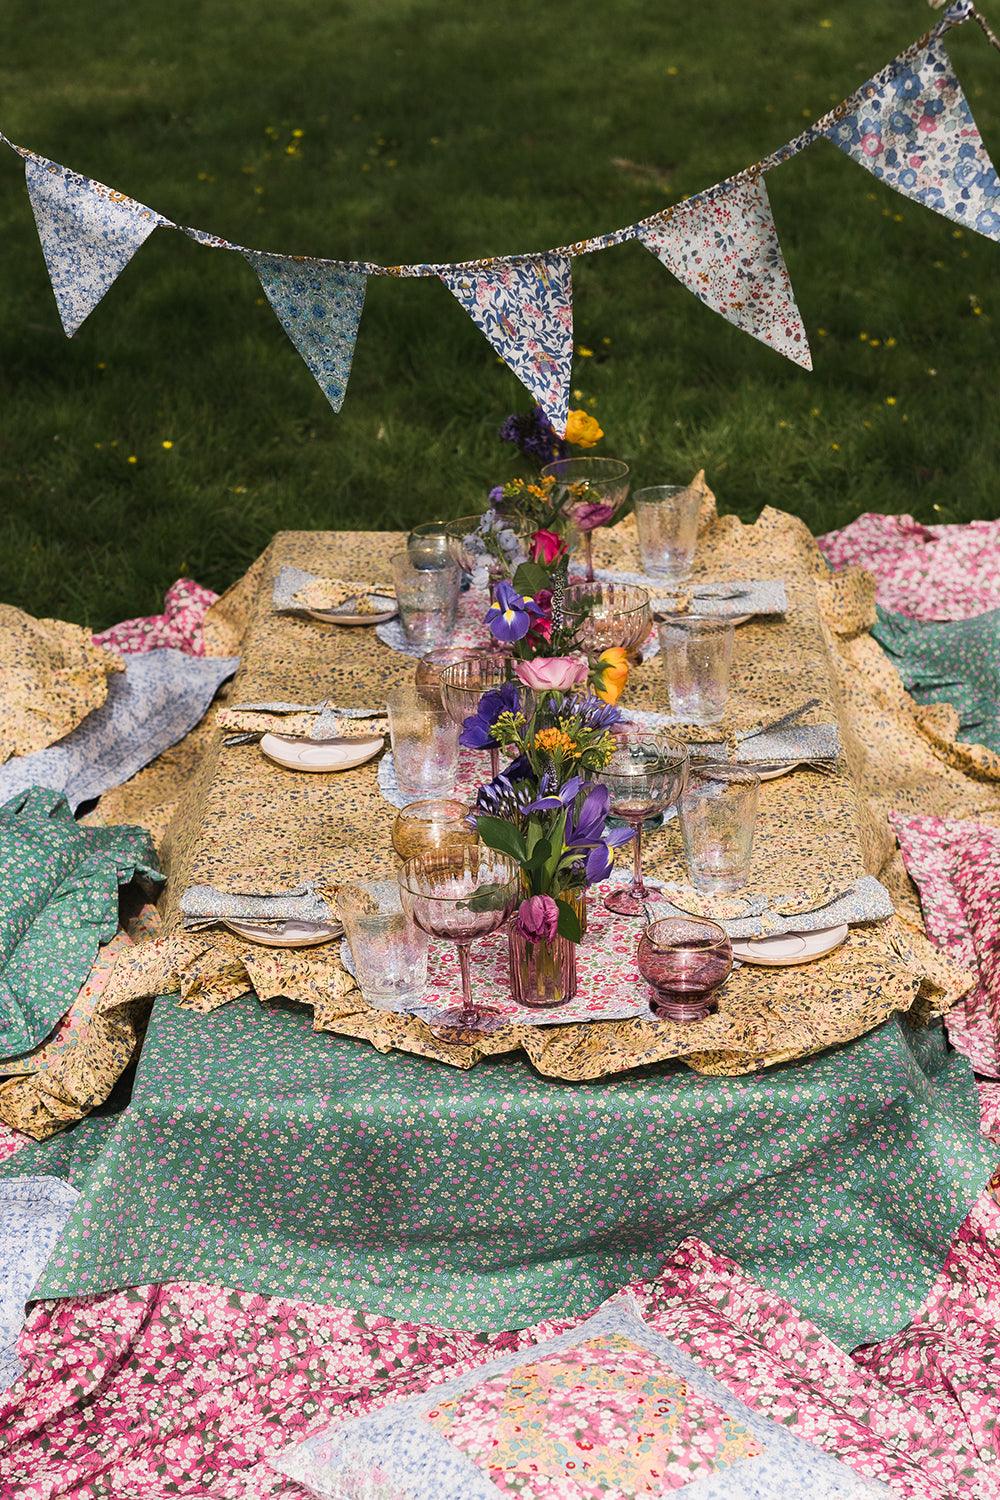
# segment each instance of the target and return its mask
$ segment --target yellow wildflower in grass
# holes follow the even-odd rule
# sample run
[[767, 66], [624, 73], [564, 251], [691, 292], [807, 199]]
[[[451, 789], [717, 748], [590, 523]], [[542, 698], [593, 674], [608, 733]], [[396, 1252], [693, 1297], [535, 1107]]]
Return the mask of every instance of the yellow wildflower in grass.
[[301, 139], [304, 135], [304, 130], [300, 128], [294, 128], [291, 133], [293, 138], [297, 139]]
[[99, 370], [103, 370], [107, 368], [106, 361], [98, 361], [96, 368]]
[[878, 338], [872, 338], [868, 340], [869, 344], [869, 347], [876, 348], [880, 346], [881, 342]]
[[594, 352], [591, 348], [583, 345], [577, 345], [576, 352], [579, 357], [586, 358], [592, 357]]
[[894, 348], [897, 344], [897, 339], [891, 336], [885, 339], [885, 348]]
[[601, 343], [605, 346], [610, 346], [612, 342], [611, 338], [608, 336], [602, 336]]
[[885, 404], [891, 407], [897, 405], [897, 400], [896, 396], [887, 396], [885, 399]]
[[787, 420], [783, 419], [779, 419], [777, 424], [780, 429], [788, 428], [789, 424]]
[[137, 464], [138, 460], [136, 454], [130, 454], [127, 459], [128, 464], [133, 465]]
[[836, 452], [840, 452], [840, 444], [836, 442], [831, 442], [830, 447], [832, 451]]
[[604, 433], [597, 420], [590, 414], [580, 409], [574, 409], [569, 412], [565, 434], [565, 440], [572, 445], [587, 448], [595, 446], [603, 437]]
[[551, 755], [573, 753], [576, 747], [574, 742], [566, 732], [553, 726], [538, 731], [535, 736], [535, 746]]
[[820, 337], [826, 337], [828, 333], [827, 329], [823, 327], [819, 327], [817, 330], [817, 335]]
[[928, 376], [933, 377], [937, 375], [937, 369], [933, 367], [927, 367], [926, 373]]
[[167, 439], [162, 441], [161, 446], [163, 449], [168, 451], [172, 449], [174, 445], [172, 440]]
[[679, 75], [679, 68], [675, 65], [670, 65], [665, 70], [666, 76], [675, 77]]
[[832, 19], [827, 18], [821, 18], [818, 23], [821, 29], [831, 29], [833, 25]]
[[865, 330], [861, 330], [858, 335], [859, 341], [867, 342], [869, 338], [869, 334]]
[[820, 414], [820, 409], [817, 407], [812, 407], [810, 410], [810, 415], [813, 417], [818, 417]]

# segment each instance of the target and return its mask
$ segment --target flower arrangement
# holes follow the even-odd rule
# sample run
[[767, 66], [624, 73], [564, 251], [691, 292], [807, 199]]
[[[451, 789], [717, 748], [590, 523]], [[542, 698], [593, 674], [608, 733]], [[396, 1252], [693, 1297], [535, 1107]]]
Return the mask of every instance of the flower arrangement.
[[[501, 581], [495, 586], [493, 600], [483, 617], [496, 641], [512, 649], [516, 659], [514, 671], [521, 684], [533, 690], [565, 692], [589, 686], [599, 700], [616, 705], [628, 681], [630, 669], [626, 651], [620, 647], [607, 648], [590, 664], [579, 645], [583, 606], [573, 609], [565, 603], [566, 566], [553, 572], [537, 563], [529, 562], [518, 567], [512, 582]], [[519, 592], [520, 588], [539, 588], [537, 593]]]

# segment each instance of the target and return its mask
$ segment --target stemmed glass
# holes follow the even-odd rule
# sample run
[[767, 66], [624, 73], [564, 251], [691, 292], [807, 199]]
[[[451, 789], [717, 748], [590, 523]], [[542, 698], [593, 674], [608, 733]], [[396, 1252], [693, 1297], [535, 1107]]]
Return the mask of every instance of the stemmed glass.
[[704, 1019], [719, 1007], [714, 994], [732, 971], [733, 957], [731, 941], [722, 927], [707, 919], [685, 917], [661, 919], [648, 924], [640, 936], [637, 959], [640, 972], [657, 994], [650, 1004], [653, 1014], [662, 1019], [684, 1022]]
[[652, 626], [651, 600], [649, 591], [641, 586], [600, 582], [572, 584], [563, 591], [563, 618], [578, 622], [578, 637], [581, 648], [590, 656], [597, 656], [608, 647], [622, 647], [633, 656], [648, 639]]
[[659, 897], [659, 892], [645, 887], [642, 877], [641, 856], [642, 826], [646, 818], [664, 811], [677, 801], [684, 788], [689, 758], [688, 746], [638, 725], [617, 725], [614, 733], [615, 747], [609, 764], [596, 775], [609, 791], [611, 813], [629, 823], [634, 828], [633, 875], [629, 888], [612, 892], [603, 903], [608, 910], [625, 916], [643, 916], [645, 902]]
[[630, 479], [629, 467], [624, 461], [606, 457], [577, 457], [553, 461], [542, 469], [542, 477], [556, 480], [554, 498], [561, 503], [561, 509], [583, 536], [585, 573], [586, 581], [593, 582], [592, 531], [609, 521], [628, 496]]
[[502, 1014], [491, 1008], [478, 1006], [472, 999], [469, 948], [476, 939], [487, 936], [501, 927], [517, 904], [521, 889], [521, 870], [514, 860], [482, 845], [442, 855], [418, 856], [406, 860], [397, 875], [404, 909], [427, 935], [455, 942], [458, 951], [463, 993], [462, 1006], [451, 1006], [437, 1017], [431, 1030], [448, 1034], [446, 1040], [464, 1041], [505, 1024]]
[[[449, 718], [461, 727], [467, 717], [475, 715], [481, 698], [485, 692], [503, 687], [514, 679], [511, 658], [501, 653], [483, 653], [443, 666], [440, 677], [441, 700]], [[517, 682], [518, 701], [522, 712], [530, 714], [533, 700], [530, 690]], [[499, 745], [493, 743], [489, 748], [492, 780], [499, 774]]]

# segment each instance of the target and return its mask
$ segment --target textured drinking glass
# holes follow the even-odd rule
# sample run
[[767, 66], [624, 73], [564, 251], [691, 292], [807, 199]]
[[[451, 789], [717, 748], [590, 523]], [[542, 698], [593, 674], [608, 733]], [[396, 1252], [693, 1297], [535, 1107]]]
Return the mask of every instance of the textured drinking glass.
[[454, 789], [458, 764], [458, 728], [441, 706], [431, 704], [413, 687], [392, 689], [387, 698], [389, 726], [396, 780], [401, 792], [413, 800], [450, 795]]
[[452, 544], [448, 532], [449, 522], [442, 520], [432, 520], [416, 527], [408, 534], [407, 551], [412, 564], [419, 569], [438, 566], [442, 562], [453, 558]]
[[418, 690], [427, 701], [436, 704], [441, 703], [441, 675], [444, 668], [456, 662], [466, 660], [480, 653], [477, 647], [438, 647], [422, 656], [416, 665], [414, 681]]
[[629, 823], [634, 830], [633, 851], [633, 878], [628, 888], [614, 891], [605, 900], [605, 908], [621, 915], [642, 916], [646, 902], [659, 896], [659, 892], [646, 887], [642, 881], [641, 862], [642, 825], [647, 818], [662, 812], [676, 802], [685, 782], [689, 753], [686, 745], [638, 725], [617, 725], [614, 732], [615, 747], [608, 765], [595, 776], [608, 788], [611, 814]]
[[439, 1014], [430, 1029], [455, 1041], [474, 1041], [477, 1035], [505, 1024], [503, 1016], [491, 1008], [477, 1007], [472, 998], [469, 949], [474, 940], [490, 935], [504, 924], [521, 895], [521, 870], [513, 860], [482, 845], [450, 855], [409, 858], [397, 874], [403, 905], [419, 927], [431, 936], [456, 943], [462, 980], [463, 1003]]
[[652, 622], [650, 594], [648, 590], [640, 586], [602, 582], [572, 584], [564, 590], [564, 612], [568, 620], [578, 622], [578, 638], [583, 649], [593, 658], [609, 647], [621, 647], [634, 655], [649, 637]]
[[[509, 655], [480, 652], [443, 667], [441, 674], [441, 700], [445, 709], [461, 730], [466, 718], [475, 714], [484, 693], [501, 687], [513, 680], [516, 684], [517, 703], [526, 716], [532, 711], [533, 694], [514, 678], [513, 661]], [[491, 776], [494, 780], [499, 772], [499, 745], [490, 745], [489, 749], [491, 765]]]
[[761, 779], [751, 771], [737, 766], [708, 764], [691, 767], [678, 807], [688, 872], [695, 889], [708, 893], [742, 891], [748, 880]]
[[724, 715], [728, 698], [734, 635], [734, 624], [723, 620], [698, 617], [673, 616], [658, 623], [660, 651], [667, 692], [668, 710], [678, 723], [707, 726], [720, 722]]
[[663, 485], [644, 488], [634, 492], [633, 499], [642, 571], [670, 583], [684, 582], [690, 573], [696, 548], [701, 498], [690, 486]]
[[351, 953], [356, 978], [365, 999], [372, 1003], [419, 1001], [427, 989], [428, 938], [403, 908], [398, 883], [391, 881], [365, 881], [342, 886], [338, 893], [338, 907]]
[[403, 860], [416, 856], [451, 854], [478, 844], [478, 834], [469, 820], [470, 809], [468, 805], [455, 799], [428, 799], [410, 803], [400, 810], [394, 822], [391, 836], [393, 848], [397, 855]]
[[732, 970], [733, 956], [730, 940], [722, 927], [706, 919], [684, 917], [662, 919], [648, 924], [639, 938], [637, 961], [640, 972], [654, 990], [655, 996], [650, 1003], [653, 1014], [662, 1019], [683, 1022], [701, 1020], [718, 1009], [715, 993]]
[[542, 477], [555, 479], [553, 498], [582, 537], [586, 580], [593, 583], [592, 531], [607, 522], [628, 496], [630, 479], [629, 467], [624, 461], [605, 457], [576, 457], [557, 460], [542, 468]]
[[423, 653], [445, 643], [453, 629], [457, 612], [461, 582], [459, 568], [452, 558], [446, 556], [427, 558], [422, 566], [415, 566], [408, 551], [394, 555], [392, 565], [400, 618], [408, 640]]

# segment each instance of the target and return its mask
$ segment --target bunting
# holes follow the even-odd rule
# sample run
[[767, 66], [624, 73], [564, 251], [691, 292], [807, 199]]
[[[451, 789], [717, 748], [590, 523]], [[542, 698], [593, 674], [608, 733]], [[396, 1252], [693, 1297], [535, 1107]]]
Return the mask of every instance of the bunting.
[[441, 272], [441, 278], [513, 372], [540, 405], [560, 437], [564, 434], [568, 417], [573, 331], [571, 261], [562, 255], [503, 262], [476, 270], [458, 269]]
[[843, 152], [900, 193], [992, 239], [1000, 239], [1000, 183], [940, 37], [905, 51], [880, 75], [866, 83], [840, 108], [845, 111], [824, 132]]
[[343, 269], [337, 262], [311, 261], [244, 250], [275, 313], [335, 412], [342, 408], [364, 303], [367, 277], [363, 273]]
[[28, 154], [25, 159], [26, 184], [60, 318], [67, 337], [72, 337], [158, 224], [173, 227], [170, 221], [126, 195], [39, 156]]
[[692, 293], [734, 325], [805, 368], [813, 368], [807, 339], [778, 239], [763, 177], [722, 184], [710, 193], [667, 211], [639, 227], [638, 238]]
[[1000, 183], [942, 42], [948, 30], [972, 18], [997, 51], [1000, 41], [970, 0], [954, 0], [934, 27], [856, 92], [767, 156], [721, 183], [637, 223], [545, 251], [465, 262], [392, 265], [288, 256], [258, 251], [195, 228], [180, 226], [126, 195], [16, 145], [0, 131], [0, 142], [24, 159], [27, 187], [63, 328], [72, 337], [155, 227], [175, 228], [207, 248], [242, 254], [251, 263], [272, 308], [335, 412], [345, 397], [369, 276], [437, 277], [446, 285], [562, 436], [568, 416], [573, 334], [572, 259], [637, 239], [707, 306], [762, 343], [806, 369], [812, 368], [808, 342], [783, 258], [764, 181], [766, 174], [821, 139], [831, 139], [845, 154], [903, 194], [994, 240], [1000, 240]]

